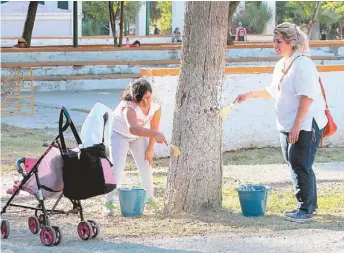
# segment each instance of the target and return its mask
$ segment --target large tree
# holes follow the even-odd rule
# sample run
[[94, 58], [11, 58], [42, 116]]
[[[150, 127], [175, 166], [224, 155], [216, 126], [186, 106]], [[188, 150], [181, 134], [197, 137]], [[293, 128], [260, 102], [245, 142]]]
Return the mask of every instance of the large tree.
[[225, 48], [227, 36], [229, 7], [230, 2], [221, 1], [217, 2], [205, 1], [207, 2], [185, 1], [183, 44], [181, 58], [181, 67], [176, 96], [173, 124], [172, 143], [179, 146], [182, 152], [180, 156], [171, 158], [166, 192], [165, 209], [166, 214], [185, 212], [196, 212], [211, 208], [221, 207], [222, 203], [222, 121], [218, 115], [224, 74], [225, 60]]
[[24, 26], [22, 37], [25, 39], [26, 43], [26, 47], [30, 47], [31, 45], [31, 39], [35, 21], [36, 14], [39, 2], [37, 1], [30, 1], [28, 8], [26, 19]]

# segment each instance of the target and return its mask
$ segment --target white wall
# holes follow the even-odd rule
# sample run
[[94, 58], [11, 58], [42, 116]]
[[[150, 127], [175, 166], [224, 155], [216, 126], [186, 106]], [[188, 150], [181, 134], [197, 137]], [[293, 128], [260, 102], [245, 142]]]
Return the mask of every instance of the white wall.
[[[238, 111], [234, 111], [228, 115], [227, 119], [223, 122], [223, 139], [224, 151], [234, 150], [242, 148], [250, 148], [271, 146], [275, 147], [279, 147], [279, 134], [275, 127], [274, 100], [262, 100], [258, 99], [246, 102], [237, 106]], [[329, 106], [332, 114], [338, 126], [338, 130], [337, 134], [325, 140], [325, 144], [336, 146], [344, 146], [344, 103], [342, 97], [344, 93], [344, 72], [322, 72], [321, 75], [326, 89]], [[154, 95], [158, 97], [162, 103], [161, 131], [165, 134], [168, 141], [170, 141], [172, 136], [173, 118], [173, 113], [175, 105], [175, 96], [178, 78], [177, 76], [165, 76], [161, 77], [155, 76], [147, 76], [153, 87]], [[271, 74], [238, 74], [226, 75], [224, 82], [223, 105], [226, 105], [234, 100], [237, 95], [251, 90], [262, 89], [271, 82]], [[156, 156], [165, 156], [169, 155], [169, 149], [160, 144], [156, 146]]]
[[[69, 10], [57, 9], [57, 1], [46, 1], [44, 5], [39, 5], [37, 11], [32, 37], [46, 37], [69, 36], [73, 36], [73, 17], [72, 13], [73, 3], [69, 0]], [[12, 46], [17, 43], [17, 38], [22, 36], [24, 25], [26, 18], [29, 1], [20, 1], [16, 2], [12, 1], [1, 5], [1, 38], [11, 37], [15, 37], [15, 43], [10, 38], [9, 43], [2, 43], [2, 46]], [[78, 0], [78, 35], [82, 36], [82, 2]]]
[[135, 28], [136, 26], [135, 34], [138, 36], [145, 36], [146, 34], [146, 4], [144, 3], [141, 7], [135, 18]]
[[[32, 36], [43, 36], [47, 37], [62, 36], [71, 36], [73, 33], [71, 29], [72, 27], [72, 20], [69, 15], [67, 16], [52, 16], [48, 19], [44, 17], [37, 17], [35, 22]], [[18, 38], [22, 36], [25, 20], [25, 15], [21, 18], [15, 19], [1, 19], [1, 37], [16, 37]], [[10, 40], [14, 42], [7, 46], [12, 46], [17, 43], [17, 40]]]
[[265, 34], [273, 34], [273, 31], [276, 25], [276, 1], [266, 1], [267, 5], [272, 11], [272, 17], [268, 23], [265, 32]]
[[[56, 36], [52, 35], [51, 37], [55, 37], [57, 38], [35, 38], [33, 37], [31, 45], [34, 46], [42, 46], [65, 45], [72, 45], [72, 38], [59, 38]], [[101, 44], [108, 45], [113, 45], [113, 38], [109, 36], [104, 36], [104, 38], [95, 37], [91, 36], [90, 37], [84, 36], [86, 37], [79, 38], [79, 45], [97, 45]], [[133, 41], [138, 40], [143, 44], [166, 43], [171, 43], [171, 36], [139, 37], [129, 36], [130, 43], [135, 42]], [[17, 43], [18, 32], [17, 34], [16, 30], [18, 29], [14, 29], [13, 34], [6, 37], [16, 37], [14, 38], [1, 38], [1, 47], [10, 47]], [[264, 36], [248, 35], [248, 41], [252, 42], [267, 41], [272, 41], [273, 36]], [[145, 35], [145, 23], [141, 32], [143, 36]], [[117, 32], [119, 32], [119, 26], [117, 21]], [[54, 30], [50, 29], [50, 33], [54, 34]], [[73, 36], [69, 34], [67, 34], [62, 36]], [[81, 25], [80, 23], [79, 28], [80, 30]], [[72, 26], [70, 30], [72, 31]], [[13, 25], [13, 23], [10, 24]]]
[[[72, 52], [61, 51], [59, 52], [30, 52], [24, 53], [13, 50], [10, 52], [1, 52], [1, 62], [5, 63], [6, 62], [53, 62], [57, 61], [62, 62], [73, 62], [96, 61], [137, 61], [141, 60], [145, 61], [152, 60], [173, 60], [180, 59], [181, 51], [179, 48], [173, 49], [162, 49], [157, 48], [157, 50], [136, 50], [132, 47], [127, 49], [110, 51], [85, 51], [80, 50]], [[237, 59], [239, 58], [256, 57], [275, 57], [276, 55], [272, 48], [243, 48], [239, 49], [226, 49], [226, 59], [234, 58]], [[344, 47], [341, 47], [311, 47], [311, 56], [344, 56]]]
[[174, 31], [176, 27], [179, 27], [180, 29], [181, 34], [183, 34], [184, 20], [184, 16], [185, 2], [183, 1], [172, 1], [172, 32]]

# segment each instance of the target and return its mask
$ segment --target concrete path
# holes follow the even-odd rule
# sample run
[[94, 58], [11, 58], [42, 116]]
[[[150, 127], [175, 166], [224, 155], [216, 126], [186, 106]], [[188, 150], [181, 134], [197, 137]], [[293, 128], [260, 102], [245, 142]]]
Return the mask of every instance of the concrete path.
[[39, 129], [50, 128], [57, 128], [59, 117], [59, 113], [62, 106], [66, 107], [71, 115], [72, 119], [76, 125], [82, 125], [88, 113], [76, 111], [72, 109], [85, 109], [90, 110], [96, 102], [100, 102], [113, 109], [116, 107], [120, 100], [121, 90], [108, 90], [104, 91], [89, 91], [75, 92], [71, 91], [51, 92], [36, 92], [34, 100], [35, 106], [35, 116], [27, 116], [1, 117], [1, 122], [25, 128], [35, 128]]

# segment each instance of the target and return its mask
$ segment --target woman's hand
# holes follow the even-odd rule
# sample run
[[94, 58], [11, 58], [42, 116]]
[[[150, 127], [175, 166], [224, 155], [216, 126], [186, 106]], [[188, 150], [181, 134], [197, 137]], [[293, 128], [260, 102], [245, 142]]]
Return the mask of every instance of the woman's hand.
[[294, 124], [292, 128], [290, 129], [288, 138], [288, 142], [292, 144], [296, 143], [298, 141], [300, 130], [300, 126]]
[[145, 160], [147, 160], [150, 166], [152, 166], [153, 158], [153, 149], [149, 148], [147, 148], [145, 152]]
[[235, 99], [234, 103], [240, 103], [245, 101], [249, 99], [250, 98], [250, 94], [248, 91], [248, 93], [237, 95], [239, 96]]
[[167, 146], [167, 142], [164, 135], [162, 133], [158, 132], [157, 131], [155, 135], [154, 136], [154, 137], [157, 143], [165, 143]]

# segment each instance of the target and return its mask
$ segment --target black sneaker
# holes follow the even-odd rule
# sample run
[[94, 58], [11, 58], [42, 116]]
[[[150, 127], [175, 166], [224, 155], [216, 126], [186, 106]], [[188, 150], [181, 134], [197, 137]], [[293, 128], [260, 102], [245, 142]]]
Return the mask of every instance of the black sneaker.
[[285, 214], [285, 219], [289, 221], [300, 223], [303, 223], [312, 221], [313, 214], [308, 214], [302, 211], [297, 211], [297, 212], [289, 214]]

